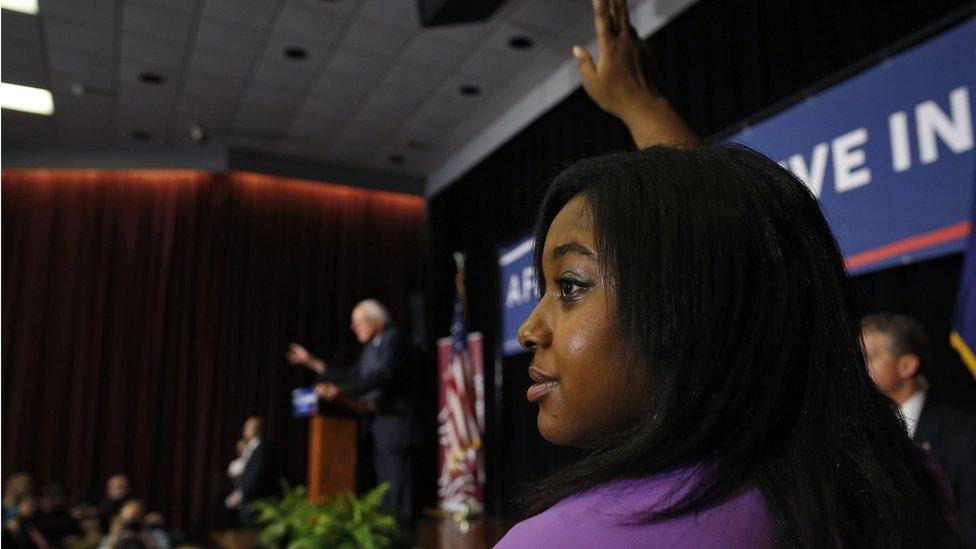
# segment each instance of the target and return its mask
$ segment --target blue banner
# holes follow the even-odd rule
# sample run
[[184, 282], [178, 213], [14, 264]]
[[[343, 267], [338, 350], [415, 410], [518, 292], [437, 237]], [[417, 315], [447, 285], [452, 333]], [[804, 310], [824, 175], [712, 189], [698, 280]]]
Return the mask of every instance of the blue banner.
[[504, 357], [523, 352], [517, 337], [519, 327], [529, 315], [538, 301], [538, 290], [533, 260], [534, 238], [528, 237], [500, 250], [499, 259], [501, 290], [502, 326], [502, 350]]
[[818, 198], [843, 252], [849, 270], [855, 274], [961, 251], [970, 229], [969, 214], [974, 164], [973, 93], [976, 82], [976, 21], [971, 19], [848, 80], [810, 98], [730, 138], [769, 155], [800, 177]]
[[314, 387], [305, 387], [296, 389], [292, 391], [292, 413], [293, 417], [307, 417], [317, 415], [319, 399], [315, 391]]

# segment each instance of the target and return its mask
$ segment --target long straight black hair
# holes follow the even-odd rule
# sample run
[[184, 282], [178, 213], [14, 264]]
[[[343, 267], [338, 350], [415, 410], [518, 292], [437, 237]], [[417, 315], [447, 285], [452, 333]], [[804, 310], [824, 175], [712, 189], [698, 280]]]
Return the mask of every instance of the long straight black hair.
[[654, 521], [692, 513], [722, 502], [746, 486], [757, 486], [770, 510], [781, 546], [795, 547], [933, 547], [953, 544], [956, 537], [947, 517], [947, 503], [921, 451], [913, 445], [891, 401], [875, 389], [866, 369], [860, 338], [858, 306], [835, 241], [815, 198], [792, 174], [761, 154], [742, 147], [712, 145], [688, 150], [660, 147], [581, 160], [557, 176], [544, 199], [536, 231], [536, 266], [544, 289], [540, 255], [552, 220], [574, 196], [583, 195], [591, 211], [600, 262], [616, 299], [618, 329], [648, 374], [643, 420], [570, 466], [528, 487], [520, 500], [527, 515], [535, 515], [563, 499], [612, 481], [645, 477], [680, 467], [707, 464], [699, 481], [687, 495], [669, 507], [639, 510], [633, 520]]

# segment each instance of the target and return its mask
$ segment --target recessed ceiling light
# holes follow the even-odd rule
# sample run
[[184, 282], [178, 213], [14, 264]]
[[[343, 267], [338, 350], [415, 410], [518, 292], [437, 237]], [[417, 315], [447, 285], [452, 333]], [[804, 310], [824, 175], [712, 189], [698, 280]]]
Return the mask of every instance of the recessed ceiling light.
[[27, 14], [32, 15], [36, 15], [38, 12], [38, 4], [37, 0], [0, 0], [0, 8]]
[[464, 85], [459, 88], [459, 94], [466, 96], [476, 96], [480, 94], [482, 90], [478, 87], [473, 85]]
[[153, 134], [149, 132], [142, 130], [135, 130], [131, 132], [131, 136], [134, 140], [146, 142], [153, 140]]
[[49, 90], [7, 83], [0, 83], [0, 108], [15, 110], [37, 114], [50, 115], [54, 112], [53, 98]]
[[153, 85], [157, 85], [161, 84], [165, 81], [165, 77], [160, 74], [152, 72], [143, 72], [139, 74], [139, 80], [144, 83]]
[[512, 49], [521, 50], [529, 49], [533, 47], [534, 43], [530, 37], [524, 36], [519, 35], [517, 36], [513, 36], [509, 41], [509, 45]]
[[288, 47], [284, 49], [284, 54], [287, 58], [295, 60], [301, 60], [306, 58], [308, 54], [307, 50], [303, 48], [299, 47]]
[[387, 158], [391, 164], [399, 165], [405, 163], [405, 156], [398, 154], [392, 154]]

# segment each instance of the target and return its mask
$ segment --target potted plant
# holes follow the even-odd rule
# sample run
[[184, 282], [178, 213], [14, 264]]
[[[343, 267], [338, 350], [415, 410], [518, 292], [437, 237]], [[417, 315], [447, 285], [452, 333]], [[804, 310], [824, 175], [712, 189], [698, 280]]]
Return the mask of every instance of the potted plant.
[[282, 481], [282, 498], [271, 498], [253, 503], [259, 514], [257, 520], [263, 527], [258, 542], [269, 547], [278, 547], [290, 549], [318, 549], [324, 547], [349, 548], [382, 548], [392, 546], [399, 536], [399, 528], [395, 518], [381, 508], [382, 499], [389, 486], [385, 483], [361, 497], [347, 493], [313, 502], [309, 502], [305, 486], [290, 488]]

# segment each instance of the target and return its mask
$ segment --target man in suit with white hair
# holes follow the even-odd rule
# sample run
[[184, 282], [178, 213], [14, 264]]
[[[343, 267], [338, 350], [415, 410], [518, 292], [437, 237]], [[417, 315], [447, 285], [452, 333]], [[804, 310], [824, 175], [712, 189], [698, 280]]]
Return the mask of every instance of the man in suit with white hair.
[[365, 420], [374, 442], [374, 457], [377, 482], [391, 484], [383, 503], [397, 514], [400, 521], [410, 524], [414, 518], [413, 491], [413, 449], [423, 440], [409, 381], [412, 353], [408, 342], [392, 324], [386, 308], [375, 299], [366, 299], [357, 304], [351, 314], [351, 328], [363, 348], [359, 358], [353, 367], [345, 371], [333, 367], [297, 343], [291, 345], [286, 357], [290, 363], [307, 367], [320, 377], [315, 391], [323, 398], [330, 400], [341, 394], [357, 397], [374, 405], [377, 411], [375, 415]]

